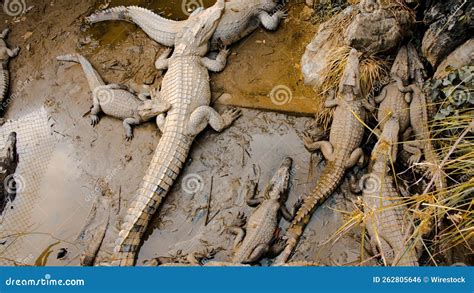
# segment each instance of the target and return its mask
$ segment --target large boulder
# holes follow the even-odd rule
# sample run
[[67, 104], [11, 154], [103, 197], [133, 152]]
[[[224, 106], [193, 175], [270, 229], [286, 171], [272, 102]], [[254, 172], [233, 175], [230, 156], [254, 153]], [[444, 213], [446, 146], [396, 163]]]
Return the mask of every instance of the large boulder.
[[323, 74], [328, 65], [330, 53], [336, 48], [343, 45], [343, 39], [335, 31], [337, 23], [351, 14], [354, 13], [354, 7], [348, 7], [340, 14], [320, 25], [318, 31], [312, 41], [307, 46], [301, 62], [302, 68], [302, 72], [304, 76], [305, 84], [318, 88], [323, 84], [325, 77]]
[[429, 26], [423, 38], [422, 45], [422, 50], [424, 55], [431, 64], [435, 67], [456, 48], [467, 40], [472, 36], [474, 25], [473, 21], [474, 11], [474, 1], [457, 0], [447, 1], [437, 0], [428, 10], [425, 14], [424, 23]]
[[443, 61], [441, 63], [438, 67], [435, 73], [434, 78], [440, 80], [447, 76], [451, 70], [461, 69], [463, 67], [469, 65], [474, 65], [474, 39], [471, 38], [459, 47], [453, 52]]
[[401, 9], [393, 9], [379, 8], [376, 4], [372, 5], [361, 3], [362, 12], [358, 14], [346, 30], [345, 41], [347, 45], [356, 49], [359, 51], [371, 54], [393, 51], [398, 48], [402, 40], [412, 35], [412, 30], [413, 18], [407, 10]]

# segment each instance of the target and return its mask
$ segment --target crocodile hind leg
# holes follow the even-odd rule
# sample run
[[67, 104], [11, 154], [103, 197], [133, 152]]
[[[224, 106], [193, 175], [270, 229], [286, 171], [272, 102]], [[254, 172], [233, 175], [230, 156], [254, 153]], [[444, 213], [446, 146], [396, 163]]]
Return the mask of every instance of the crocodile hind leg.
[[234, 241], [233, 247], [234, 251], [242, 242], [245, 236], [246, 232], [244, 228], [242, 227], [244, 226], [246, 222], [246, 218], [244, 214], [240, 212], [239, 212], [237, 216], [237, 217], [232, 224], [232, 226], [228, 228], [229, 232], [235, 235], [236, 235], [236, 237]]
[[227, 58], [230, 51], [226, 49], [221, 49], [215, 60], [211, 59], [207, 57], [204, 57], [200, 60], [204, 67], [206, 67], [209, 71], [214, 72], [221, 72], [225, 67], [227, 62]]
[[354, 167], [355, 165], [362, 166], [364, 165], [364, 154], [362, 148], [357, 148], [357, 149], [353, 151], [349, 159], [346, 163], [346, 168], [348, 169]]
[[0, 34], [0, 39], [5, 39], [8, 35], [10, 31], [10, 29], [8, 28], [4, 29]]
[[272, 15], [265, 11], [260, 12], [259, 17], [259, 19], [262, 25], [268, 30], [272, 30], [272, 31], [277, 29], [282, 19], [286, 18], [287, 14], [286, 12], [282, 10], [278, 10]]
[[172, 51], [172, 49], [171, 48], [167, 48], [158, 58], [155, 63], [155, 66], [157, 70], [164, 70], [168, 69], [169, 61], [169, 56]]
[[212, 108], [208, 106], [201, 106], [194, 110], [190, 117], [187, 130], [190, 135], [194, 136], [200, 133], [209, 124], [215, 131], [220, 132], [225, 129], [229, 127], [237, 118], [241, 116], [240, 110], [233, 108], [227, 110], [221, 115]]
[[309, 136], [304, 135], [303, 137], [303, 141], [305, 146], [308, 150], [308, 151], [313, 152], [317, 150], [320, 150], [324, 157], [328, 160], [333, 160], [334, 155], [333, 151], [333, 147], [331, 143], [328, 141], [318, 141], [314, 142]]
[[403, 145], [403, 149], [413, 155], [408, 160], [409, 165], [411, 166], [419, 162], [422, 156], [422, 150], [421, 152], [422, 146], [419, 142], [413, 141], [408, 141], [410, 142], [405, 142]]
[[91, 121], [91, 125], [94, 126], [98, 124], [99, 120], [100, 120], [99, 115], [101, 111], [100, 103], [98, 97], [95, 96], [97, 95], [93, 95], [93, 106], [91, 110], [91, 117], [90, 115]]
[[157, 115], [156, 119], [156, 123], [159, 130], [163, 133], [164, 131], [166, 119], [166, 114], [164, 113], [160, 113], [162, 114]]
[[132, 126], [137, 125], [139, 125], [141, 121], [139, 119], [135, 118], [128, 118], [123, 121], [123, 125], [125, 129], [126, 134], [126, 138], [129, 142], [132, 138], [133, 140], [133, 130]]

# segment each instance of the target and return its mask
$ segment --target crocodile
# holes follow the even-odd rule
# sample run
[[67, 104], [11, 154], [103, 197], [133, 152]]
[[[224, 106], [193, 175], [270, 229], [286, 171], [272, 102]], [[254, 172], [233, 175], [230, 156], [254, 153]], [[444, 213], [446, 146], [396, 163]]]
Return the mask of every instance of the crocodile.
[[16, 196], [16, 183], [14, 175], [18, 164], [17, 143], [17, 134], [13, 132], [9, 134], [9, 135], [4, 147], [0, 151], [0, 215], [2, 214], [8, 202], [14, 200]]
[[[175, 42], [175, 49], [170, 58], [162, 60], [161, 67], [167, 70], [163, 78], [161, 90], [161, 98], [172, 106], [168, 112], [157, 117], [157, 124], [163, 133], [134, 201], [128, 210], [116, 243], [112, 264], [124, 266], [134, 265], [144, 232], [147, 228], [151, 218], [155, 213], [178, 176], [190, 150], [194, 138], [209, 125], [218, 132], [222, 131], [231, 125], [240, 115], [240, 111], [233, 108], [228, 109], [221, 115], [209, 106], [211, 98], [209, 71], [220, 71], [224, 69], [226, 62], [226, 58], [219, 58], [212, 60], [206, 57], [209, 47], [209, 41], [217, 27], [225, 6], [224, 0], [219, 0], [212, 7], [191, 16], [182, 31], [178, 33]], [[224, 49], [218, 55], [226, 57], [229, 52]]]
[[[225, 3], [226, 8], [216, 31], [211, 40], [211, 50], [218, 49], [221, 43], [226, 47], [236, 42], [245, 37], [257, 29], [260, 25], [269, 30], [276, 30], [282, 19], [286, 17], [286, 12], [282, 10], [283, 6], [279, 4], [277, 0], [236, 0]], [[86, 23], [95, 23], [110, 20], [124, 20], [134, 23], [142, 29], [152, 39], [158, 43], [165, 46], [172, 47], [177, 34], [188, 24], [189, 20], [179, 21], [175, 21], [164, 18], [147, 9], [135, 6], [120, 6], [98, 12], [86, 18]], [[198, 13], [203, 9], [198, 9], [193, 13]]]
[[138, 95], [129, 90], [126, 86], [117, 84], [108, 84], [107, 86], [100, 76], [87, 59], [79, 54], [71, 54], [56, 57], [57, 61], [62, 61], [80, 63], [88, 81], [93, 97], [93, 106], [91, 110], [91, 125], [96, 126], [99, 121], [99, 114], [102, 112], [107, 115], [115, 118], [122, 119], [126, 134], [126, 139], [130, 141], [133, 137], [133, 131], [132, 126], [141, 124], [169, 110], [171, 105], [159, 98], [159, 91], [154, 91], [151, 99], [147, 99], [146, 94], [142, 93]]
[[9, 86], [9, 76], [8, 65], [10, 58], [15, 58], [18, 54], [20, 49], [18, 46], [14, 49], [9, 49], [5, 41], [10, 31], [8, 28], [0, 32], [0, 61], [2, 73], [1, 71], [0, 76], [0, 103], [2, 103], [1, 109], [3, 112], [4, 108], [3, 103], [7, 95]]
[[311, 151], [320, 150], [327, 161], [327, 163], [313, 191], [305, 197], [302, 206], [297, 212], [287, 232], [287, 244], [282, 254], [277, 258], [276, 263], [283, 263], [287, 261], [290, 256], [317, 206], [321, 204], [334, 192], [341, 182], [347, 170], [359, 163], [363, 163], [364, 159], [364, 155], [360, 145], [362, 141], [364, 132], [364, 125], [360, 122], [365, 120], [367, 110], [373, 111], [372, 106], [362, 95], [360, 85], [359, 58], [360, 54], [357, 50], [353, 49], [349, 53], [348, 61], [339, 86], [338, 94], [325, 102], [325, 107], [335, 107], [334, 116], [330, 132], [329, 141], [321, 141], [313, 142], [311, 138], [306, 135], [304, 142], [307, 149]]
[[402, 89], [407, 93], [411, 93], [412, 96], [410, 106], [410, 123], [414, 133], [415, 140], [405, 142], [403, 146], [404, 150], [412, 154], [408, 162], [413, 165], [419, 163], [423, 155], [424, 157], [424, 163], [420, 165], [427, 170], [427, 174], [433, 179], [437, 190], [440, 191], [447, 187], [446, 175], [441, 168], [441, 160], [434, 147], [429, 126], [427, 100], [424, 91], [416, 84], [412, 84]]
[[400, 195], [398, 194], [392, 171], [392, 167], [397, 155], [400, 123], [397, 117], [391, 117], [385, 124], [381, 135], [372, 152], [368, 169], [368, 173], [361, 178], [360, 185], [362, 189], [366, 226], [374, 254], [379, 252], [385, 265], [404, 266], [418, 266], [417, 255], [414, 248], [407, 244], [407, 240], [412, 233], [412, 228], [407, 218], [407, 208], [400, 200]]
[[[230, 231], [237, 235], [234, 244], [234, 254], [232, 259], [232, 263], [241, 264], [249, 264], [257, 262], [266, 254], [271, 251], [271, 245], [274, 239], [275, 232], [279, 224], [279, 214], [290, 223], [293, 218], [293, 213], [289, 212], [285, 205], [289, 184], [290, 174], [292, 163], [292, 159], [288, 157], [283, 160], [281, 165], [265, 189], [263, 197], [255, 197], [258, 184], [258, 177], [255, 166], [253, 167], [245, 186], [244, 191], [247, 204], [252, 207], [257, 206], [249, 218], [246, 224], [246, 229], [242, 229], [244, 222], [243, 217], [238, 217], [242, 220], [241, 225], [231, 227]], [[294, 206], [297, 207], [299, 203]]]

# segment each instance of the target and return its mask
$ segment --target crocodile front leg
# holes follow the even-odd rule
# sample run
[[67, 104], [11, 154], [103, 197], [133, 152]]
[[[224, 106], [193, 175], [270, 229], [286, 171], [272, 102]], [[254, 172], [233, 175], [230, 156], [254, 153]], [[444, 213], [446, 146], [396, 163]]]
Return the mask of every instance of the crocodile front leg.
[[410, 166], [419, 162], [422, 156], [422, 150], [421, 152], [422, 146], [419, 142], [415, 141], [408, 141], [403, 144], [403, 149], [413, 155], [409, 158], [408, 162]]
[[0, 39], [5, 39], [8, 35], [10, 31], [10, 29], [8, 28], [4, 29], [0, 34]]
[[215, 60], [211, 59], [207, 57], [202, 58], [201, 61], [202, 65], [212, 72], [219, 72], [223, 71], [225, 67], [227, 62], [227, 58], [230, 51], [226, 49], [224, 49], [220, 51]]
[[209, 124], [215, 131], [220, 132], [229, 127], [237, 118], [241, 116], [240, 110], [233, 108], [227, 110], [221, 115], [209, 106], [201, 106], [194, 110], [195, 111], [191, 114], [187, 129], [188, 133], [193, 136], [197, 135], [207, 127]]
[[284, 10], [280, 10], [271, 15], [265, 11], [261, 11], [258, 17], [261, 23], [267, 30], [271, 30], [272, 31], [277, 29], [282, 19], [286, 18], [287, 14]]
[[284, 204], [281, 205], [280, 210], [282, 216], [285, 220], [289, 222], [293, 221], [293, 220], [296, 215], [296, 213], [302, 205], [303, 203], [303, 198], [299, 198], [295, 204], [294, 203], [291, 213], [288, 209]]
[[253, 207], [260, 205], [263, 201], [263, 198], [255, 198], [257, 191], [260, 174], [260, 170], [256, 165], [252, 165], [252, 167], [247, 176], [246, 182], [243, 189], [243, 192], [245, 200], [248, 206]]
[[133, 130], [132, 126], [137, 125], [138, 125], [142, 122], [139, 119], [135, 118], [128, 118], [123, 121], [123, 125], [125, 129], [126, 135], [126, 140], [129, 141], [133, 139]]

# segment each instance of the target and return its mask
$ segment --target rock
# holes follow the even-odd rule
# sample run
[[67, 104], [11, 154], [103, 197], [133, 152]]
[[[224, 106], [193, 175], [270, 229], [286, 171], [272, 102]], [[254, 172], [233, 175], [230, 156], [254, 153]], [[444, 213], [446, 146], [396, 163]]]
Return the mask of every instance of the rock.
[[445, 1], [437, 0], [425, 14], [424, 23], [429, 27], [423, 38], [422, 45], [422, 52], [429, 62], [435, 67], [456, 48], [467, 40], [472, 36], [474, 25], [472, 19], [474, 16], [474, 2], [461, 0]]
[[441, 63], [438, 67], [434, 75], [435, 79], [441, 80], [448, 75], [451, 70], [455, 69], [459, 69], [467, 65], [474, 64], [474, 39], [470, 39], [460, 46], [453, 52], [443, 61]]
[[369, 13], [359, 13], [354, 20], [349, 26], [346, 32], [345, 41], [347, 45], [365, 53], [374, 54], [391, 51], [397, 48], [402, 40], [412, 35], [411, 27], [412, 25], [412, 19], [409, 13], [404, 10], [397, 10], [379, 9]]
[[304, 76], [304, 81], [306, 85], [310, 85], [316, 88], [321, 86], [325, 77], [321, 75], [328, 64], [328, 58], [330, 54], [334, 49], [337, 44], [335, 44], [335, 40], [331, 38], [335, 29], [335, 23], [339, 22], [339, 20], [354, 12], [354, 7], [348, 7], [334, 19], [332, 19], [320, 25], [319, 29], [312, 41], [307, 46], [301, 62], [301, 69]]

